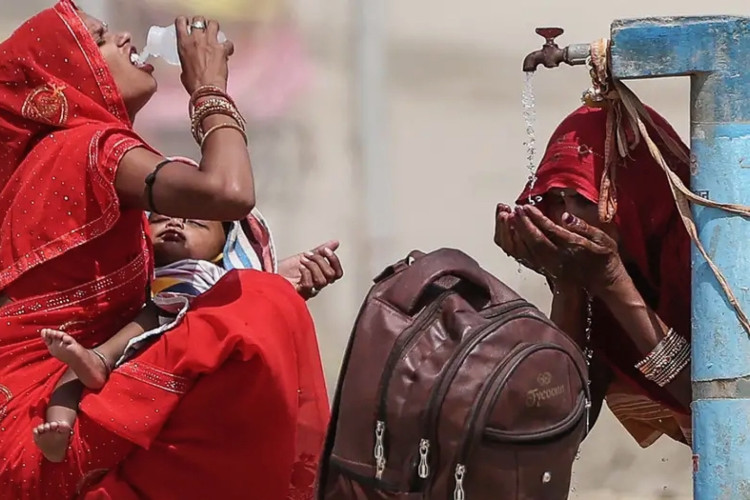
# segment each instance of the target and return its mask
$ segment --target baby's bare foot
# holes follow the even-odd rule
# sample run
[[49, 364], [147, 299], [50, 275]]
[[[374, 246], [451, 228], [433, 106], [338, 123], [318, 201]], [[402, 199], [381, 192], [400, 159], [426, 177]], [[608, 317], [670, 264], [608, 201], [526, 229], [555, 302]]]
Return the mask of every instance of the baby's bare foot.
[[83, 385], [91, 389], [98, 389], [102, 387], [108, 378], [108, 367], [104, 359], [99, 357], [94, 351], [83, 347], [71, 336], [64, 332], [50, 329], [45, 329], [40, 332], [43, 339], [52, 356], [66, 363], [79, 379]]
[[33, 440], [42, 452], [45, 458], [51, 462], [59, 463], [65, 459], [70, 438], [72, 431], [71, 427], [68, 423], [54, 421], [39, 425], [33, 431]]

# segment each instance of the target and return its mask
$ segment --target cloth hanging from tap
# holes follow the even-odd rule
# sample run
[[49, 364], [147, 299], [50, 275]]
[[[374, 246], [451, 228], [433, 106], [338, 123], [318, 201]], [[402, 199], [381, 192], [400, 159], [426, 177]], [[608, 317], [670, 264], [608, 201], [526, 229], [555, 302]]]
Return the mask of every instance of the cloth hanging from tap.
[[689, 155], [668, 132], [656, 124], [644, 105], [632, 91], [622, 82], [611, 78], [609, 67], [609, 40], [603, 39], [592, 44], [591, 55], [591, 73], [594, 87], [583, 96], [592, 104], [605, 104], [607, 109], [607, 136], [605, 154], [607, 164], [601, 181], [599, 205], [599, 216], [602, 221], [610, 221], [616, 212], [617, 203], [613, 187], [618, 160], [626, 157], [643, 139], [651, 155], [665, 174], [680, 217], [692, 241], [707, 263], [746, 333], [750, 336], [750, 322], [726, 278], [708, 254], [698, 236], [697, 228], [690, 209], [690, 203], [718, 209], [750, 219], [750, 207], [736, 204], [721, 203], [698, 196], [687, 188], [684, 181], [669, 166], [659, 148], [649, 134], [649, 129], [656, 132], [667, 151], [682, 161], [689, 163]]

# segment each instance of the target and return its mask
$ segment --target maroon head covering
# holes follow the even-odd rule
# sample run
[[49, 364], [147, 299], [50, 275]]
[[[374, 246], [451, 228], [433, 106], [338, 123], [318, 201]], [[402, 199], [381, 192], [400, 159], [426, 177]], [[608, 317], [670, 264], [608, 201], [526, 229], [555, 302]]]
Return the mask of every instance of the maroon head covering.
[[[614, 187], [618, 208], [614, 220], [619, 233], [621, 250], [628, 270], [645, 299], [667, 325], [685, 337], [690, 338], [690, 239], [682, 224], [664, 173], [651, 156], [645, 144], [641, 142], [624, 161], [617, 165]], [[537, 179], [531, 192], [528, 185], [517, 201], [524, 204], [530, 197], [542, 196], [552, 188], [571, 188], [593, 203], [598, 203], [605, 164], [605, 146], [607, 127], [606, 109], [583, 106], [569, 115], [553, 133], [537, 172]], [[591, 335], [594, 348], [600, 349], [617, 371], [626, 376], [652, 397], [674, 407], [680, 407], [665, 391], [643, 377], [633, 366], [641, 359], [632, 342], [619, 325], [600, 304], [595, 304]], [[689, 165], [668, 154], [664, 159], [687, 185], [689, 181]], [[672, 127], [654, 111], [649, 110], [655, 124], [663, 129], [688, 151]], [[546, 211], [543, 197], [539, 209]], [[656, 141], [662, 152], [668, 150]]]

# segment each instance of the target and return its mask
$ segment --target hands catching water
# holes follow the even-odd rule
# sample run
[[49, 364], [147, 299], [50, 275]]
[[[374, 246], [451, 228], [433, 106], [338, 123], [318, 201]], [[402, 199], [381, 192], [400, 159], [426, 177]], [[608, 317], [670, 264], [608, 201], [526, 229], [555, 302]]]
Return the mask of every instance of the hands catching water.
[[563, 216], [563, 225], [556, 224], [535, 207], [530, 205], [517, 207], [513, 210], [507, 205], [499, 204], [496, 211], [495, 242], [507, 254], [529, 269], [544, 275], [557, 284], [573, 284], [586, 289], [594, 295], [610, 287], [627, 275], [618, 251], [617, 242], [603, 231], [568, 213]]

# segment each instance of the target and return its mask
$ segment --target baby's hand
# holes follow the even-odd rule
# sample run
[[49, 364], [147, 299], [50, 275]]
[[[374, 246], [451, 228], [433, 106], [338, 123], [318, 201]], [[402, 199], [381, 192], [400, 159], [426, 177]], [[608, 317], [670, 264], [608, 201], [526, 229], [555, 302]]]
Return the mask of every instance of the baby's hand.
[[292, 283], [303, 298], [308, 299], [315, 296], [325, 287], [339, 280], [343, 275], [343, 269], [340, 261], [335, 252], [339, 246], [339, 241], [329, 241], [307, 252], [284, 259], [279, 265], [279, 273]]

